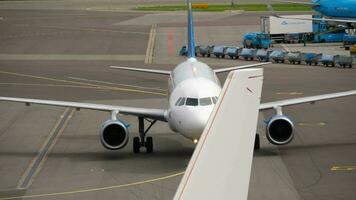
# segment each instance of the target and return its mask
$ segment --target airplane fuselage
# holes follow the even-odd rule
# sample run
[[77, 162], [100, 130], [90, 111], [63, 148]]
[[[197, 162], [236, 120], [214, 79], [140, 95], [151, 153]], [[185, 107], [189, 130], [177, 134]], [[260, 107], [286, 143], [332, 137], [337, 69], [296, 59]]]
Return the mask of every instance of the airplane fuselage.
[[188, 60], [178, 65], [173, 71], [169, 79], [169, 106], [167, 120], [171, 129], [178, 132], [184, 136], [193, 140], [198, 139], [203, 131], [216, 102], [221, 90], [220, 82], [215, 73], [208, 65], [198, 61], [194, 58], [189, 58]]
[[312, 0], [313, 3], [321, 4], [317, 6], [313, 6], [313, 9], [328, 17], [341, 18], [356, 18], [356, 0], [341, 0], [337, 1], [333, 0]]

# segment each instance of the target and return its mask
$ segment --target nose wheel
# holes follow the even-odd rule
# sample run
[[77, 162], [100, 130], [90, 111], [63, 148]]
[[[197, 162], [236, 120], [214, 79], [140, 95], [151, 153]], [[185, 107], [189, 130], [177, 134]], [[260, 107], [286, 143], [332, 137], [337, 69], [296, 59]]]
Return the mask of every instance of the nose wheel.
[[[147, 137], [146, 138], [146, 134], [150, 129], [156, 122], [158, 120], [152, 120], [146, 119], [142, 117], [138, 117], [139, 125], [139, 137], [134, 137], [133, 140], [133, 152], [136, 153], [140, 153], [140, 148], [145, 146], [147, 154], [148, 153], [152, 153], [153, 151], [153, 138], [149, 136]], [[148, 121], [151, 124], [147, 127], [146, 131], [144, 126], [145, 124], [145, 122], [144, 120]]]

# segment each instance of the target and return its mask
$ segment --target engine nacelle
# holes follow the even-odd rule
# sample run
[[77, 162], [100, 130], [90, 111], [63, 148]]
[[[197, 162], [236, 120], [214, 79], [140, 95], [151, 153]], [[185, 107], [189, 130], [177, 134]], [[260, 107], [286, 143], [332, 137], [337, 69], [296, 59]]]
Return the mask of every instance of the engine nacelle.
[[294, 136], [294, 125], [292, 121], [286, 116], [282, 115], [274, 115], [267, 123], [266, 130], [266, 134], [267, 138], [272, 144], [277, 145], [283, 145], [287, 144], [291, 142]]
[[100, 140], [103, 146], [108, 149], [113, 150], [117, 150], [122, 148], [125, 147], [128, 142], [129, 138], [129, 134], [127, 126], [125, 123], [119, 120], [109, 120], [105, 122], [102, 125], [100, 132]]

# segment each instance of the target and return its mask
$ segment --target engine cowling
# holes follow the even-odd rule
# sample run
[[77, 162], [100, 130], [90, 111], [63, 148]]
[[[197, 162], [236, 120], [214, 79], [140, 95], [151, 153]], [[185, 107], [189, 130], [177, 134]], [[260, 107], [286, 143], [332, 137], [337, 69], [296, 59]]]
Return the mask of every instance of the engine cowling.
[[291, 142], [294, 136], [294, 125], [292, 121], [286, 116], [282, 115], [276, 115], [271, 118], [268, 122], [266, 128], [266, 134], [267, 138], [272, 144], [277, 145], [283, 145], [287, 144]]
[[109, 120], [105, 122], [102, 125], [100, 132], [100, 140], [103, 146], [108, 149], [113, 150], [117, 150], [122, 148], [125, 147], [128, 142], [129, 138], [129, 132], [126, 124], [123, 122], [119, 120]]

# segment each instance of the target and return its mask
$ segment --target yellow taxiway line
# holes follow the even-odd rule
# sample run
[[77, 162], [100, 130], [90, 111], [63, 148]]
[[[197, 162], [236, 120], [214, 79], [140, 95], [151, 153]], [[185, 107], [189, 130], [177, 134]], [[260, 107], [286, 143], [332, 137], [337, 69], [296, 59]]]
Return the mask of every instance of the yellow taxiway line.
[[356, 165], [354, 166], [334, 166], [329, 169], [332, 171], [351, 171], [356, 170]]
[[94, 188], [78, 190], [69, 191], [61, 192], [49, 193], [37, 194], [20, 196], [4, 197], [0, 198], [0, 200], [4, 200], [21, 199], [31, 198], [42, 197], [56, 196], [83, 193], [100, 191], [107, 190], [117, 189], [127, 187], [140, 185], [166, 180], [172, 178], [183, 175], [185, 173], [183, 172], [179, 172], [173, 174], [161, 177], [140, 181], [124, 184], [110, 186]]

